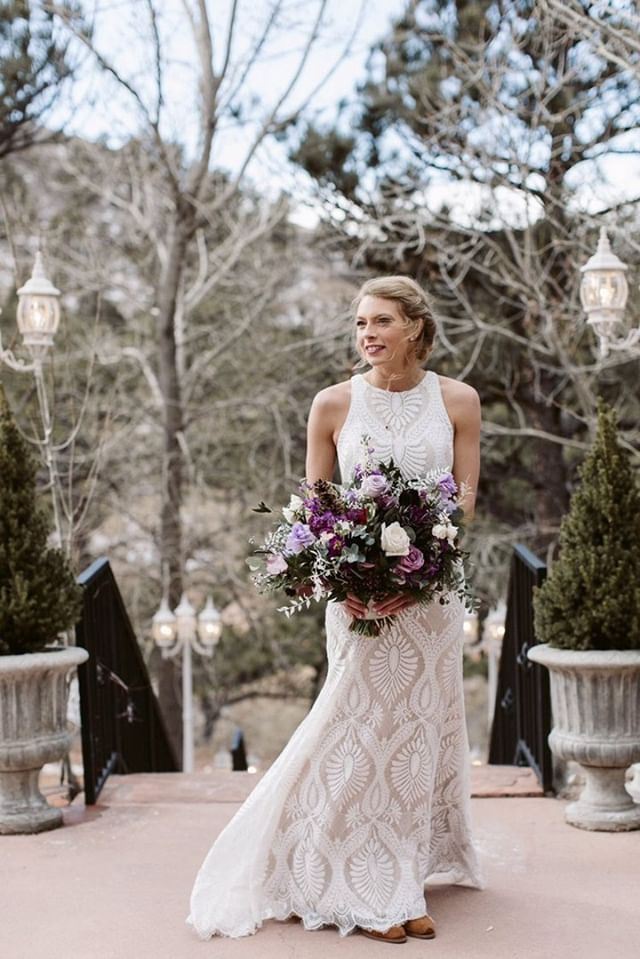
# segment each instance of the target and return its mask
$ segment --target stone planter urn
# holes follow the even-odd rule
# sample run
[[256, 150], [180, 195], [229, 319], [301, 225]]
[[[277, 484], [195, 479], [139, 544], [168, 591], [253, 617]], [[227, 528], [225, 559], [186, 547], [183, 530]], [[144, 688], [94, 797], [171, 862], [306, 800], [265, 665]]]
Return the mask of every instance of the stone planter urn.
[[575, 650], [556, 648], [545, 643], [527, 649], [528, 658], [547, 667], [549, 671], [553, 726], [548, 740], [551, 751], [561, 759], [576, 761], [584, 771], [586, 783], [578, 800], [567, 805], [565, 812], [566, 821], [579, 828], [602, 831], [620, 831], [640, 828], [640, 804], [634, 803], [625, 786], [625, 774], [627, 767], [640, 760], [640, 650]]
[[62, 811], [49, 805], [38, 789], [39, 773], [44, 763], [60, 760], [68, 750], [71, 740], [66, 715], [70, 679], [77, 666], [88, 659], [88, 651], [79, 647], [59, 647], [32, 653], [0, 656], [0, 834], [34, 833], [62, 826]]

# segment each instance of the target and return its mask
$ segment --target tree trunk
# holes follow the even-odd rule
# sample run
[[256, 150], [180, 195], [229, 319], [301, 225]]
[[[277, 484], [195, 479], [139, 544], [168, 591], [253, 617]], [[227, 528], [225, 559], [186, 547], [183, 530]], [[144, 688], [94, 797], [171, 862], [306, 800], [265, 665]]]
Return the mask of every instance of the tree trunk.
[[[537, 533], [532, 547], [541, 559], [545, 559], [547, 549], [557, 538], [557, 529], [561, 519], [568, 509], [569, 497], [567, 478], [567, 469], [563, 456], [563, 445], [544, 439], [533, 439], [533, 485], [535, 496], [535, 518]], [[530, 407], [530, 422], [533, 428], [560, 437], [563, 432], [558, 409], [539, 401]], [[546, 378], [542, 374], [541, 383]]]
[[[164, 402], [164, 438], [160, 528], [160, 563], [170, 606], [175, 609], [183, 590], [183, 549], [182, 536], [183, 466], [179, 435], [183, 426], [181, 387], [177, 365], [175, 327], [175, 311], [188, 238], [178, 205], [172, 227], [167, 263], [160, 276], [158, 300], [158, 346], [159, 380]], [[169, 735], [181, 761], [182, 754], [182, 702], [180, 676], [180, 664], [173, 659], [163, 659], [160, 673], [159, 698]]]

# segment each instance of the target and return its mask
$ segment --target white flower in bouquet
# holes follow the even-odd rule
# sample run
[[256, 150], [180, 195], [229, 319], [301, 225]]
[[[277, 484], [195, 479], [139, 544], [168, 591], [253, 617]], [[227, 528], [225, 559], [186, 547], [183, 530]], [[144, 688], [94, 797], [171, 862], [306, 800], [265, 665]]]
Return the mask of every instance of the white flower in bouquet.
[[447, 539], [449, 543], [453, 543], [458, 531], [458, 527], [449, 523], [442, 523], [432, 526], [432, 535], [438, 539]]
[[384, 552], [388, 556], [404, 556], [408, 555], [410, 546], [410, 540], [408, 535], [402, 526], [398, 522], [394, 522], [387, 526], [383, 523], [381, 527], [381, 546]]
[[289, 503], [287, 507], [283, 507], [282, 512], [287, 522], [292, 523], [295, 521], [297, 513], [303, 505], [303, 499], [296, 494], [292, 494]]

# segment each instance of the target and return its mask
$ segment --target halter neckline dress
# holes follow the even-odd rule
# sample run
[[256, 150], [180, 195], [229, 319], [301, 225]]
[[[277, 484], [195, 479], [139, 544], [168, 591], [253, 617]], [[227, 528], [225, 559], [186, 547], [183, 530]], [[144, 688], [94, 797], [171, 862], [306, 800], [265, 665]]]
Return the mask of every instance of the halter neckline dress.
[[[326, 616], [327, 678], [312, 707], [278, 757], [212, 845], [195, 879], [187, 922], [202, 940], [215, 935], [238, 937], [255, 933], [265, 919], [299, 916], [307, 930], [332, 924], [344, 937], [359, 926], [382, 931], [428, 912], [425, 884], [460, 884], [480, 889], [486, 885], [472, 837], [470, 814], [470, 762], [463, 693], [462, 664], [464, 606], [452, 593], [448, 605], [410, 606], [375, 638], [349, 632], [349, 616], [341, 603], [328, 602]], [[418, 385], [406, 391], [391, 392], [371, 385], [359, 373], [351, 378], [350, 408], [336, 445], [342, 479], [349, 480], [361, 456], [363, 434], [376, 462], [393, 458], [406, 478], [422, 476], [435, 468], [452, 468], [454, 431], [443, 402], [438, 375], [429, 370]]]

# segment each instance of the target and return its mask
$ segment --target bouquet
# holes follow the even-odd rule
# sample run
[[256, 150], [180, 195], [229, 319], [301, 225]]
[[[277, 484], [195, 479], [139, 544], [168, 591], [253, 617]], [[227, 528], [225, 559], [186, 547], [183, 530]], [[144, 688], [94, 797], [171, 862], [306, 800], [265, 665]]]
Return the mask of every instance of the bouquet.
[[[370, 605], [394, 594], [408, 594], [420, 603], [430, 603], [437, 597], [445, 605], [452, 593], [458, 596], [469, 610], [476, 608], [464, 577], [464, 560], [468, 555], [459, 544], [463, 512], [459, 504], [467, 488], [459, 490], [451, 472], [436, 469], [423, 478], [405, 479], [393, 461], [375, 464], [371, 461], [372, 450], [365, 436], [362, 462], [357, 466], [351, 483], [337, 484], [322, 480], [310, 484], [303, 480], [298, 491], [282, 511], [283, 516], [253, 555], [260, 560], [250, 560], [256, 585], [262, 592], [283, 589], [292, 601], [280, 610], [288, 615], [310, 604], [312, 598], [342, 601], [351, 593], [370, 607], [368, 617], [351, 619], [350, 630], [375, 637], [394, 617], [376, 617]], [[272, 512], [263, 502], [255, 512]]]

